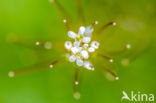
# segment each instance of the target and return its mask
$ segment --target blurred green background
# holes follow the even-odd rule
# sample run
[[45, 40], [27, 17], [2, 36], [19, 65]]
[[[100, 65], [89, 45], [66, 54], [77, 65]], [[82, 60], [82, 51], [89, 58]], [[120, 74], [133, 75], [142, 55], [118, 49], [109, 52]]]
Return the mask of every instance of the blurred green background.
[[[116, 21], [118, 26], [108, 28], [103, 34], [100, 39], [102, 47], [103, 47], [101, 51], [105, 54], [109, 55], [109, 52], [119, 50], [129, 42], [132, 46], [131, 50], [125, 53], [121, 53], [111, 57], [117, 58], [114, 64], [110, 64], [104, 61], [109, 67], [116, 71], [120, 78], [118, 81], [111, 81], [106, 79], [102, 69], [98, 68], [93, 72], [86, 70], [81, 70], [80, 85], [81, 98], [78, 100], [73, 99], [73, 91], [74, 69], [69, 63], [63, 63], [52, 70], [47, 70], [35, 73], [18, 76], [14, 78], [8, 78], [8, 72], [12, 70], [16, 70], [38, 63], [50, 60], [53, 61], [62, 53], [50, 50], [45, 51], [41, 49], [34, 49], [35, 41], [45, 41], [62, 42], [65, 40], [67, 33], [62, 22], [62, 18], [52, 5], [50, 4], [48, 0], [0, 0], [0, 76], [0, 103], [121, 103], [122, 91], [126, 91], [129, 95], [131, 91], [145, 93], [151, 93], [156, 95], [156, 64], [155, 60], [156, 56], [156, 34], [155, 30], [156, 24], [156, 0], [82, 0], [82, 4], [87, 24], [86, 26], [91, 24], [96, 20], [100, 21], [97, 28], [111, 21]], [[77, 32], [79, 24], [78, 25], [77, 0], [57, 0], [67, 11], [72, 19], [70, 24], [75, 32]], [[126, 58], [130, 60], [129, 65], [122, 65], [121, 61]], [[16, 40], [22, 44], [18, 45], [10, 42]], [[127, 103], [129, 101], [122, 101]]]

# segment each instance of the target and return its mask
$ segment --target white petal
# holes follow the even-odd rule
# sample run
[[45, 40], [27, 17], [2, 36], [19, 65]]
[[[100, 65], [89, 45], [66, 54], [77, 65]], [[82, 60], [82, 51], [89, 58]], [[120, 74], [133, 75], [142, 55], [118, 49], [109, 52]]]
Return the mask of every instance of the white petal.
[[72, 42], [68, 41], [66, 41], [64, 45], [65, 45], [65, 48], [69, 50], [70, 49], [72, 48]]
[[94, 70], [94, 68], [92, 64], [88, 61], [85, 61], [84, 63], [84, 67], [89, 70]]
[[76, 59], [75, 55], [73, 55], [69, 57], [69, 60], [70, 62], [74, 62]]
[[84, 43], [89, 43], [91, 40], [91, 38], [89, 37], [84, 37], [83, 40]]
[[75, 40], [74, 45], [75, 47], [79, 47], [80, 46], [80, 42], [76, 41]]
[[96, 49], [98, 49], [100, 44], [100, 43], [96, 41], [92, 41], [91, 46], [92, 47]]
[[83, 60], [82, 59], [78, 59], [77, 58], [76, 63], [78, 66], [82, 66], [83, 64]]
[[89, 46], [88, 44], [84, 44], [83, 47], [85, 48]]
[[85, 31], [85, 27], [83, 26], [82, 25], [79, 29], [79, 34], [83, 35]]
[[71, 50], [73, 54], [75, 54], [79, 52], [79, 49], [76, 47], [72, 47]]
[[77, 34], [72, 31], [69, 31], [68, 34], [69, 37], [73, 39], [75, 39], [77, 36]]
[[89, 28], [88, 26], [85, 30], [84, 36], [91, 36], [94, 29], [93, 28], [92, 29], [90, 25]]
[[83, 50], [82, 52], [81, 50], [81, 54], [84, 59], [88, 59], [89, 57], [89, 55], [87, 51]]
[[95, 48], [91, 47], [89, 47], [88, 50], [90, 52], [94, 52], [95, 50]]

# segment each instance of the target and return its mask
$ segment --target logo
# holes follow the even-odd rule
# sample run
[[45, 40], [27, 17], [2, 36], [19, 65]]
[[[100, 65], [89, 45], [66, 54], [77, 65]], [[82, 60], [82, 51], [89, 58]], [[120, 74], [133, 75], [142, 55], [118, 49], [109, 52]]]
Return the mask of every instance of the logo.
[[128, 95], [124, 90], [122, 93], [123, 95], [121, 99], [121, 101], [128, 100], [128, 101], [132, 101], [133, 102], [134, 101], [135, 102], [139, 101], [137, 102], [142, 101], [146, 101], [150, 102], [154, 101], [154, 94], [146, 94], [142, 93], [139, 91], [136, 93], [133, 92], [135, 91], [130, 91], [132, 92]]

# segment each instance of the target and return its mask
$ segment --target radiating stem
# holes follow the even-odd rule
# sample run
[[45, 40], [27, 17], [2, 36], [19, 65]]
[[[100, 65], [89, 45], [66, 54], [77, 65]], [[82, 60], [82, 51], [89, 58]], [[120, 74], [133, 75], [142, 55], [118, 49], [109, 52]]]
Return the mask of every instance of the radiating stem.
[[[52, 49], [52, 42], [47, 41], [49, 42], [40, 42], [38, 41], [34, 43], [35, 42], [31, 43], [27, 42], [23, 42], [23, 41], [19, 39], [20, 40], [17, 40], [13, 42], [10, 42], [18, 46], [20, 46], [26, 48], [32, 49], [36, 50], [34, 49], [39, 50]], [[42, 48], [38, 48], [37, 46], [44, 47]], [[27, 39], [27, 41], [28, 41], [28, 40]]]
[[93, 29], [98, 23], [98, 21], [96, 21], [91, 25], [91, 29]]
[[26, 67], [22, 69], [14, 71], [10, 71], [8, 75], [10, 76], [8, 77], [12, 77], [25, 74], [30, 73], [36, 72], [44, 70], [51, 68], [54, 68], [52, 67], [61, 61], [62, 60], [57, 60], [53, 61], [49, 66], [49, 61], [47, 62], [42, 63], [38, 63], [28, 67]]
[[63, 22], [65, 25], [66, 30], [69, 31], [70, 27], [69, 28], [69, 24], [66, 18], [65, 20], [64, 18]]
[[98, 36], [99, 35], [106, 29], [111, 26], [116, 26], [116, 22], [111, 22], [101, 27], [97, 32]]
[[85, 19], [82, 8], [81, 0], [78, 0], [78, 10], [79, 16], [81, 21], [82, 19], [83, 24], [85, 24]]
[[113, 55], [118, 54], [118, 56], [121, 52], [122, 53], [131, 49], [131, 44], [126, 44], [122, 49], [117, 51], [109, 52], [110, 55]]
[[75, 85], [78, 85], [79, 84], [78, 77], [78, 69], [76, 67], [75, 74]]
[[41, 46], [45, 48], [46, 49], [52, 49], [52, 44], [53, 46], [52, 42], [47, 41], [49, 42], [41, 42], [37, 41], [35, 44], [37, 45], [35, 46]]
[[[16, 39], [18, 40], [11, 42], [12, 44], [22, 47], [32, 49], [38, 49], [40, 48], [35, 48], [33, 44], [28, 43], [24, 42], [20, 39]], [[37, 42], [36, 45], [38, 45]]]
[[117, 81], [119, 78], [115, 73], [110, 70], [106, 68], [104, 68], [107, 72], [111, 74]]
[[49, 65], [51, 69], [52, 68], [55, 66], [53, 65], [55, 65], [61, 61], [62, 60], [56, 60], [54, 61]]
[[113, 79], [119, 80], [119, 77], [113, 72], [109, 69], [105, 67], [102, 65], [101, 64], [101, 68], [110, 74], [115, 78]]
[[111, 58], [100, 53], [98, 53], [99, 56], [109, 61], [109, 62], [113, 62], [115, 61]]
[[42, 42], [38, 41], [33, 44], [37, 46], [33, 48], [40, 49], [44, 49], [42, 48], [49, 50], [62, 51], [60, 52], [64, 51], [64, 47], [63, 49], [64, 45], [64, 42], [60, 41], [56, 42], [58, 41], [52, 42], [47, 41], [49, 42]]
[[73, 86], [74, 90], [74, 97], [75, 99], [79, 99], [80, 97], [79, 86], [79, 82], [78, 78], [79, 74], [79, 69], [77, 67], [75, 70], [74, 83], [74, 88]]
[[60, 2], [59, 4], [57, 0], [50, 0], [51, 3], [55, 5], [53, 6], [57, 7], [55, 8], [58, 9], [58, 10], [63, 17], [67, 19], [68, 18], [70, 17], [68, 15], [64, 8], [60, 5]]

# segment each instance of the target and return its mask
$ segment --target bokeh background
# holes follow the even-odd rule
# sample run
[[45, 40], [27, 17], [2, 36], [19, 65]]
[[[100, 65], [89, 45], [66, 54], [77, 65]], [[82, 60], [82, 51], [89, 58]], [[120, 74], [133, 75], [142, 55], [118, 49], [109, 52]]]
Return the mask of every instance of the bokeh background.
[[[109, 56], [116, 58], [113, 64], [108, 63], [107, 61], [103, 61], [105, 65], [106, 65], [113, 70], [119, 75], [120, 79], [116, 81], [109, 80], [102, 69], [97, 67], [95, 71], [93, 72], [86, 70], [82, 70], [80, 76], [80, 86], [81, 98], [77, 100], [73, 98], [73, 91], [74, 69], [72, 65], [64, 62], [51, 70], [47, 70], [34, 73], [21, 75], [13, 78], [8, 78], [8, 72], [12, 70], [19, 70], [24, 67], [28, 67], [34, 64], [51, 60], [52, 61], [56, 59], [62, 52], [60, 52], [49, 50], [43, 50], [43, 48], [35, 48], [35, 41], [51, 41], [56, 44], [64, 41], [66, 37], [67, 32], [62, 22], [62, 18], [54, 7], [50, 4], [48, 0], [0, 0], [0, 73], [0, 103], [106, 103], [121, 103], [122, 91], [126, 91], [129, 95], [131, 91], [145, 93], [151, 93], [156, 95], [156, 62], [155, 64], [156, 52], [156, 34], [155, 30], [156, 24], [156, 0], [82, 0], [83, 11], [86, 19], [86, 26], [91, 24], [96, 20], [100, 21], [97, 28], [111, 21], [117, 21], [117, 27], [111, 27], [104, 31], [99, 40], [103, 48], [100, 51]], [[57, 0], [64, 8], [68, 12], [71, 19], [70, 25], [72, 25], [72, 30], [76, 31], [80, 25], [78, 22], [77, 4], [77, 0]], [[109, 52], [118, 51], [124, 47], [128, 42], [133, 47], [125, 53], [121, 53], [113, 55], [110, 55]], [[34, 65], [33, 69], [38, 67]], [[14, 43], [14, 41], [18, 41], [18, 43]], [[127, 103], [129, 101], [122, 101]]]

